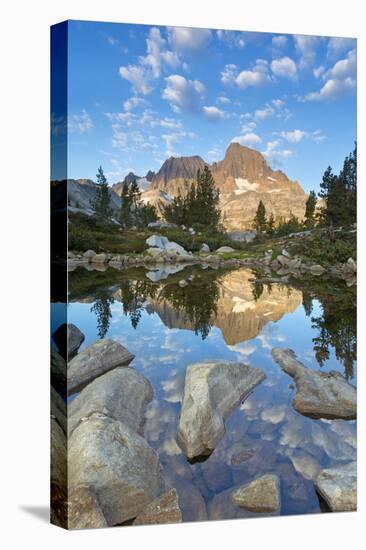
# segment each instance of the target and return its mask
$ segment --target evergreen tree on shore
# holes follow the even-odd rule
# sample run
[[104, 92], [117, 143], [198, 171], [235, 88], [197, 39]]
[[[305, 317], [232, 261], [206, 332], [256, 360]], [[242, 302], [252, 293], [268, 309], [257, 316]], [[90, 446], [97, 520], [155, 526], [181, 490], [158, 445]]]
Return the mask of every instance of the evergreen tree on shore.
[[305, 227], [309, 229], [310, 229], [314, 227], [315, 217], [315, 211], [317, 200], [316, 194], [315, 191], [310, 191], [309, 196], [306, 202], [305, 217]]
[[260, 201], [257, 208], [256, 214], [254, 220], [254, 224], [253, 222], [254, 227], [258, 233], [262, 233], [265, 232], [267, 224], [265, 207], [262, 201], [260, 199]]
[[112, 214], [112, 210], [110, 207], [110, 192], [107, 180], [105, 176], [103, 171], [102, 166], [100, 166], [96, 175], [97, 179], [97, 184], [96, 193], [94, 198], [91, 202], [91, 206], [95, 211], [96, 215], [104, 219], [110, 218]]

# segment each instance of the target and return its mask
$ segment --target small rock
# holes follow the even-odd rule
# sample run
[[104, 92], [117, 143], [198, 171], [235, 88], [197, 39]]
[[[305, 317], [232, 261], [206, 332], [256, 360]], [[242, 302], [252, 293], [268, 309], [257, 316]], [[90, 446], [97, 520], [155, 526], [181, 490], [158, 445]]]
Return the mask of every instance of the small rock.
[[183, 279], [184, 280], [180, 280], [179, 283], [178, 283], [181, 288], [184, 288], [188, 286], [188, 282], [187, 281]]
[[279, 512], [281, 507], [280, 496], [280, 482], [278, 476], [269, 474], [260, 477], [246, 485], [240, 487], [232, 493], [232, 497], [235, 503], [251, 512], [266, 513]]
[[93, 250], [90, 249], [85, 252], [84, 252], [83, 256], [86, 258], [91, 258], [95, 256], [96, 254], [97, 253]]
[[108, 261], [109, 257], [108, 255], [104, 253], [99, 253], [101, 254], [96, 254], [90, 258], [90, 260], [92, 263], [101, 264], [106, 264]]
[[285, 249], [282, 249], [281, 254], [282, 252], [282, 255], [288, 258], [291, 258], [291, 254]]
[[235, 251], [236, 250], [229, 246], [222, 246], [216, 250], [216, 254], [221, 254], [235, 252]]
[[210, 249], [208, 245], [205, 243], [203, 243], [201, 247], [200, 251], [206, 253], [210, 253]]
[[319, 276], [323, 274], [326, 270], [323, 266], [316, 264], [317, 265], [312, 265], [309, 270], [312, 275]]
[[165, 524], [178, 523], [182, 522], [182, 513], [179, 506], [177, 490], [174, 488], [168, 491], [148, 505], [136, 518], [133, 523], [135, 525], [160, 524]]
[[107, 527], [107, 523], [98, 502], [93, 488], [88, 485], [84, 484], [76, 487], [70, 487], [68, 494], [68, 528], [74, 530], [78, 529], [99, 528]]
[[53, 335], [53, 339], [56, 344], [58, 348], [59, 352], [64, 359], [68, 361], [75, 356], [79, 348], [85, 339], [85, 335], [73, 324], [65, 324], [60, 325]]
[[72, 359], [69, 364], [67, 373], [68, 381], [68, 393], [71, 394], [81, 390], [86, 385], [99, 376], [119, 366], [127, 366], [133, 360], [134, 356], [127, 349], [117, 342], [109, 339], [95, 340], [95, 342]]
[[317, 491], [327, 503], [331, 510], [335, 512], [348, 511], [353, 511], [357, 510], [357, 463], [355, 461], [348, 464], [322, 470], [315, 479], [314, 483]]
[[290, 261], [288, 257], [283, 255], [278, 255], [276, 259], [277, 259], [277, 262], [282, 266], [286, 266], [287, 268], [289, 261]]

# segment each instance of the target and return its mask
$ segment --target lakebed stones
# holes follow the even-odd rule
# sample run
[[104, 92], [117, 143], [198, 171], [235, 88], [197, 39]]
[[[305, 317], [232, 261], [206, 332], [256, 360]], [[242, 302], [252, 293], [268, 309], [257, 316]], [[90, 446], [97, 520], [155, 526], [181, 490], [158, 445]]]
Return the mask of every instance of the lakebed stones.
[[166, 492], [148, 505], [136, 518], [132, 525], [162, 524], [175, 523], [182, 523], [182, 513], [179, 504], [177, 491], [173, 488]]
[[357, 508], [357, 463], [354, 461], [344, 465], [344, 464], [331, 468], [322, 470], [315, 479], [314, 483], [317, 491], [326, 502], [332, 511], [336, 512], [347, 511], [355, 511]]
[[81, 392], [69, 405], [69, 422], [68, 426], [70, 435], [79, 424], [94, 413], [98, 413], [106, 415], [125, 424], [132, 430], [142, 435], [142, 429], [145, 416], [146, 406], [151, 400], [153, 396], [153, 390], [149, 381], [134, 369], [130, 367], [117, 368], [99, 377], [85, 387]]
[[68, 441], [69, 487], [85, 484], [93, 486], [100, 506], [109, 526], [119, 524], [136, 517], [153, 500], [158, 496], [160, 479], [158, 454], [147, 443], [142, 437], [121, 422], [100, 413], [94, 413], [76, 427]]
[[184, 394], [179, 425], [176, 438], [178, 443], [190, 460], [203, 455], [209, 455], [225, 432], [224, 421], [237, 405], [244, 398], [265, 378], [265, 374], [259, 369], [248, 366], [242, 363], [233, 363], [211, 362], [209, 363], [198, 363], [188, 366], [186, 373]]
[[85, 484], [70, 488], [68, 495], [68, 528], [74, 530], [78, 529], [97, 528], [107, 527], [107, 523], [98, 502], [94, 491], [92, 487], [86, 484]]
[[67, 375], [68, 379], [68, 393], [71, 394], [82, 389], [87, 384], [99, 376], [119, 366], [128, 366], [134, 357], [127, 349], [117, 342], [109, 339], [96, 340], [91, 346], [81, 352], [69, 362]]
[[75, 356], [78, 350], [85, 339], [85, 335], [72, 323], [68, 324], [64, 323], [57, 328], [53, 335], [53, 339], [57, 346], [60, 354], [64, 359], [68, 361]]
[[249, 483], [238, 488], [232, 493], [232, 499], [237, 505], [249, 511], [259, 513], [279, 513], [281, 508], [280, 491], [280, 482], [278, 476], [269, 474], [260, 477], [254, 480]]
[[297, 390], [297, 393], [293, 401], [294, 408], [303, 415], [316, 418], [341, 419], [356, 419], [357, 409], [356, 399], [357, 395], [356, 388], [347, 382], [347, 380], [337, 372], [333, 371], [329, 372], [321, 372], [307, 368], [302, 363], [297, 360], [294, 352], [289, 349], [274, 348], [272, 351], [272, 357], [280, 366], [285, 372], [294, 378]]

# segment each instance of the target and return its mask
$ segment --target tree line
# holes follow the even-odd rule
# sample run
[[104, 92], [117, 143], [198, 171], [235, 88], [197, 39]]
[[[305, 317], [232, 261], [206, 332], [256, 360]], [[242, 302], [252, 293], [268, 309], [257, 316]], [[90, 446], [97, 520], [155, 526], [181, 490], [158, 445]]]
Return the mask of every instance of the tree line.
[[[253, 228], [260, 234], [265, 234], [270, 236], [274, 234], [280, 236], [294, 232], [311, 229], [315, 226], [333, 228], [348, 226], [356, 222], [357, 208], [357, 144], [354, 149], [344, 160], [343, 166], [338, 175], [334, 174], [332, 169], [329, 165], [323, 175], [318, 195], [312, 190], [307, 198], [305, 210], [304, 220], [300, 221], [297, 217], [291, 214], [288, 220], [279, 219], [276, 225], [272, 212], [268, 218], [264, 203], [260, 200], [253, 222]], [[324, 206], [317, 209], [318, 198], [323, 199]]]

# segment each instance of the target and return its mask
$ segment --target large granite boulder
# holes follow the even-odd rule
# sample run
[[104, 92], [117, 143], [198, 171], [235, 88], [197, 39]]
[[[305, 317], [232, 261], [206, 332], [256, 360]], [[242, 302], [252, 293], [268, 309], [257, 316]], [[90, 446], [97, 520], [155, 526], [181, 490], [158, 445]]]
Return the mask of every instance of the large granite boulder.
[[95, 413], [100, 413], [122, 422], [132, 430], [142, 435], [142, 431], [147, 403], [151, 401], [153, 394], [152, 386], [146, 378], [135, 370], [129, 367], [124, 367], [115, 369], [99, 377], [85, 387], [81, 392], [68, 406], [69, 418], [69, 436], [73, 432], [76, 427], [86, 418]]
[[57, 390], [65, 394], [67, 390], [67, 367], [66, 362], [62, 356], [58, 352], [51, 348], [51, 385]]
[[281, 505], [280, 492], [280, 482], [278, 476], [275, 475], [267, 474], [256, 479], [251, 482], [236, 489], [232, 494], [232, 498], [235, 503], [241, 507], [249, 511], [259, 513], [269, 513], [280, 512]]
[[95, 341], [92, 345], [85, 349], [70, 361], [67, 374], [68, 378], [68, 393], [71, 394], [81, 390], [86, 385], [99, 376], [119, 366], [128, 366], [134, 357], [124, 346], [110, 339], [103, 339]]
[[156, 451], [152, 449], [142, 437], [121, 422], [100, 413], [93, 413], [75, 428], [70, 438], [68, 447], [69, 481], [70, 487], [86, 484], [93, 486], [101, 509], [108, 525], [117, 525], [137, 517], [158, 495], [160, 479], [159, 472], [159, 460]]
[[182, 513], [179, 504], [177, 491], [173, 488], [166, 492], [147, 506], [136, 518], [133, 523], [135, 525], [159, 524], [178, 523], [182, 522]]
[[169, 239], [165, 237], [160, 235], [153, 235], [146, 239], [146, 244], [150, 247], [154, 247], [161, 249], [165, 249], [167, 243], [169, 243]]
[[352, 419], [356, 418], [357, 410], [357, 395], [356, 388], [347, 382], [345, 378], [336, 371], [326, 372], [322, 372], [305, 367], [302, 363], [297, 360], [294, 352], [289, 349], [274, 348], [272, 351], [272, 357], [286, 373], [293, 377], [296, 385], [297, 392], [293, 402], [294, 408], [300, 413], [304, 415], [316, 418], [341, 419]]
[[58, 348], [59, 352], [64, 359], [68, 361], [75, 356], [79, 348], [83, 342], [85, 338], [84, 334], [73, 324], [67, 324], [63, 323], [54, 333], [53, 338]]
[[336, 512], [347, 511], [357, 511], [357, 464], [354, 460], [353, 462], [322, 470], [315, 479], [314, 483], [317, 491], [326, 502], [332, 511]]
[[68, 528], [73, 530], [78, 529], [98, 528], [107, 527], [107, 523], [98, 502], [93, 488], [89, 485], [83, 484], [69, 489], [68, 496]]
[[55, 389], [51, 385], [50, 405], [51, 403], [51, 415], [58, 423], [66, 435], [67, 431], [67, 405], [63, 399]]
[[244, 398], [265, 378], [265, 374], [259, 369], [248, 366], [242, 363], [232, 363], [213, 362], [209, 363], [199, 363], [191, 365], [187, 368], [185, 382], [184, 394], [177, 436], [177, 441], [189, 459], [210, 454], [225, 431], [224, 422], [227, 417]]

